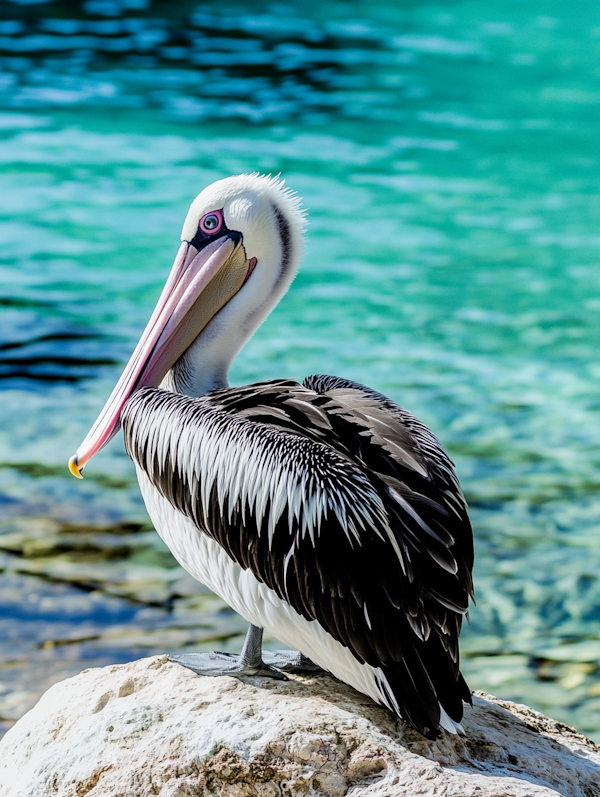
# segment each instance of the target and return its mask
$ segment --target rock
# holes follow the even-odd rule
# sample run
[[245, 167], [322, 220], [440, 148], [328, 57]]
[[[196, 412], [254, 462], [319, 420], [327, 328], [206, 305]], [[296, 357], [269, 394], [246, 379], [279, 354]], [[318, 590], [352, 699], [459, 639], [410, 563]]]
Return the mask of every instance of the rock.
[[577, 732], [526, 707], [500, 701], [488, 695], [475, 694], [473, 709], [466, 709], [464, 738], [447, 734], [435, 742], [425, 740], [390, 713], [347, 686], [327, 676], [293, 676], [288, 683], [258, 678], [202, 678], [160, 656], [123, 665], [89, 670], [53, 686], [0, 742], [0, 794], [4, 797], [203, 797], [277, 797], [285, 795], [376, 796], [393, 795], [463, 797], [598, 797], [600, 793], [600, 748]]

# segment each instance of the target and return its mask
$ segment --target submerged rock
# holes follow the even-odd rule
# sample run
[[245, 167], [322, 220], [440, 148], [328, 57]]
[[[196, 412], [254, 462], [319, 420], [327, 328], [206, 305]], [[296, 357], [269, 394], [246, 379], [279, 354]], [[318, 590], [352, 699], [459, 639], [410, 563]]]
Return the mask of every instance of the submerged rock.
[[275, 797], [281, 795], [367, 796], [424, 795], [435, 797], [597, 797], [600, 793], [600, 748], [576, 731], [526, 707], [500, 701], [488, 695], [475, 694], [473, 709], [466, 707], [465, 737], [446, 735], [434, 742], [424, 739], [389, 712], [347, 686], [327, 676], [292, 676], [289, 683], [260, 678], [200, 677], [163, 657], [153, 657], [123, 665], [87, 670], [50, 688], [36, 706], [8, 732], [0, 744], [0, 793], [5, 797], [203, 797], [210, 794], [231, 797]]

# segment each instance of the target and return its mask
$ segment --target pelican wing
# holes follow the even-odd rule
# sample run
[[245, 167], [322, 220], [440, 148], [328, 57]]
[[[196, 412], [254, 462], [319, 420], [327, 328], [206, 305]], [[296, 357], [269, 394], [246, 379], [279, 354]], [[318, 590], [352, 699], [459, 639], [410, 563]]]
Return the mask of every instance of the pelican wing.
[[169, 502], [221, 545], [233, 560], [276, 592], [306, 619], [317, 621], [359, 660], [376, 668], [381, 689], [389, 704], [423, 733], [431, 733], [439, 726], [440, 704], [457, 723], [462, 718], [462, 700], [470, 700], [469, 691], [459, 671], [458, 634], [472, 591], [472, 536], [464, 502], [451, 463], [433, 434], [419, 421], [385, 397], [352, 382], [321, 376], [308, 378], [303, 386], [293, 381], [266, 382], [242, 388], [217, 390], [197, 400], [150, 387], [137, 391], [127, 403], [122, 418], [127, 451]]

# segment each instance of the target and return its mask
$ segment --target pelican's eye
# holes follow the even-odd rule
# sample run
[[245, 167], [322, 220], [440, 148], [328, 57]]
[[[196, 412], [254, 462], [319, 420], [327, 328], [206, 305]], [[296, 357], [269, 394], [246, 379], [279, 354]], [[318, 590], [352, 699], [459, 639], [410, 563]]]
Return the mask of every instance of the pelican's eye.
[[224, 223], [222, 211], [213, 211], [203, 216], [201, 220], [200, 219], [199, 227], [201, 231], [207, 234], [212, 235], [219, 232]]

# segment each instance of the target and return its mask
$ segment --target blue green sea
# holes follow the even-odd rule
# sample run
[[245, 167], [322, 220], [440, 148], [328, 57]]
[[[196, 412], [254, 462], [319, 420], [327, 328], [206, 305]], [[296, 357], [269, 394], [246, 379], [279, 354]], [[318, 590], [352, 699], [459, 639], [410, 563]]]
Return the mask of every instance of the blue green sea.
[[88, 466], [84, 482], [73, 480], [65, 466], [106, 399], [150, 314], [178, 246], [181, 224], [191, 199], [212, 180], [242, 172], [280, 173], [304, 198], [310, 220], [304, 265], [291, 290], [234, 364], [232, 384], [321, 372], [345, 376], [383, 391], [431, 426], [454, 459], [470, 508], [475, 534], [477, 603], [462, 637], [462, 664], [470, 686], [533, 706], [600, 741], [600, 80], [600, 14], [596, 0], [493, 0], [379, 0], [169, 2], [145, 0], [5, 1], [0, 3], [0, 727], [9, 728], [52, 683], [87, 668], [174, 650], [239, 648], [245, 623], [180, 569], [151, 527], [119, 437]]

